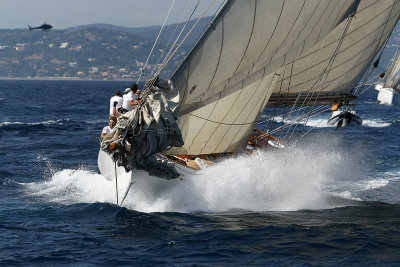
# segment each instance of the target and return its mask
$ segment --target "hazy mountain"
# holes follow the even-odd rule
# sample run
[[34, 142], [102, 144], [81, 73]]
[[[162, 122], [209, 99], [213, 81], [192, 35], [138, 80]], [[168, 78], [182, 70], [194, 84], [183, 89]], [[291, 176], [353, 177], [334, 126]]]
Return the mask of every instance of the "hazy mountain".
[[[66, 31], [76, 31], [78, 30], [95, 28], [100, 29], [105, 29], [119, 31], [128, 33], [138, 35], [146, 39], [155, 40], [162, 26], [135, 27], [128, 27], [118, 26], [110, 24], [103, 24], [99, 23], [95, 24], [84, 25], [76, 27], [67, 28]], [[188, 46], [189, 45], [193, 44], [204, 31], [207, 27], [212, 17], [206, 17], [201, 19], [193, 31], [189, 36], [186, 41]], [[183, 21], [182, 23], [166, 25], [163, 30], [162, 34], [160, 36], [159, 40], [163, 42], [169, 42], [171, 36], [176, 36], [181, 30], [185, 23]], [[196, 20], [191, 20], [186, 27], [186, 29], [183, 34], [186, 34], [192, 27], [195, 24]]]

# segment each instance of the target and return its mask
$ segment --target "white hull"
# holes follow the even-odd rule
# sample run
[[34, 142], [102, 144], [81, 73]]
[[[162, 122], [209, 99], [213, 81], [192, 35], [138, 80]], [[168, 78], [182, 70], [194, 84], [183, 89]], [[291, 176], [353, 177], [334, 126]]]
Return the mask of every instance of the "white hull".
[[377, 99], [378, 103], [378, 104], [395, 105], [400, 105], [400, 94], [398, 90], [391, 88], [386, 88], [381, 84], [377, 84], [375, 87], [376, 90], [379, 91]]
[[141, 192], [147, 191], [151, 194], [155, 194], [160, 193], [174, 186], [178, 183], [190, 179], [192, 173], [196, 173], [196, 170], [183, 166], [177, 165], [176, 169], [181, 175], [178, 179], [169, 180], [152, 176], [149, 176], [147, 172], [141, 171], [125, 172], [125, 168], [117, 166], [115, 169], [115, 163], [107, 153], [100, 149], [98, 156], [98, 167], [101, 174], [106, 178], [115, 182], [117, 176], [117, 178], [119, 201], [118, 203], [120, 204], [131, 182], [133, 183], [131, 191], [137, 191], [136, 189], [140, 188]]

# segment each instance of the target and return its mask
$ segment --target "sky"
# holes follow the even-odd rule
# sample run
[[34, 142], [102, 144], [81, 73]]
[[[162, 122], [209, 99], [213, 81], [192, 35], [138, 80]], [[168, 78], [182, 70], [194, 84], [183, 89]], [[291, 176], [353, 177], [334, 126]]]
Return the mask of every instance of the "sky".
[[[56, 29], [63, 29], [71, 27], [96, 23], [105, 23], [128, 27], [139, 27], [155, 25], [162, 25], [163, 22], [174, 0], [0, 0], [0, 29], [6, 29], [27, 28], [27, 25], [38, 26], [45, 22], [50, 24]], [[175, 0], [174, 6], [167, 22], [169, 24], [186, 20], [196, 4], [199, 0]], [[212, 0], [201, 0], [195, 17], [199, 17], [202, 12], [207, 8]], [[208, 15], [213, 15], [224, 0], [215, 0], [212, 7], [209, 10]]]

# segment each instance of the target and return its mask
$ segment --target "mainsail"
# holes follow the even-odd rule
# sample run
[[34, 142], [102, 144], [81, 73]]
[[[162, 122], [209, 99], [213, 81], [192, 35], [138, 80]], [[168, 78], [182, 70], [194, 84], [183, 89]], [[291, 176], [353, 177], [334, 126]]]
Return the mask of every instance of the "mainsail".
[[357, 7], [359, 1], [299, 0], [262, 1], [252, 0], [229, 0], [209, 28], [171, 78], [180, 91], [181, 99], [176, 115], [179, 119], [178, 124], [182, 132], [184, 143], [182, 147], [171, 149], [168, 153], [195, 155], [230, 152], [235, 152], [244, 146], [250, 133], [258, 120], [279, 80], [284, 67], [322, 40], [347, 19]]
[[[399, 18], [400, 12], [400, 1], [394, 0], [361, 0], [356, 12], [349, 22], [347, 30], [345, 28], [348, 21], [344, 21], [334, 29], [320, 41], [301, 55], [285, 66], [283, 73], [274, 88], [269, 106], [293, 105], [296, 100], [301, 104], [309, 103], [313, 105], [332, 103], [340, 100], [344, 96], [349, 95], [351, 91], [358, 83], [391, 33]], [[303, 96], [302, 101], [298, 101], [299, 97]]]

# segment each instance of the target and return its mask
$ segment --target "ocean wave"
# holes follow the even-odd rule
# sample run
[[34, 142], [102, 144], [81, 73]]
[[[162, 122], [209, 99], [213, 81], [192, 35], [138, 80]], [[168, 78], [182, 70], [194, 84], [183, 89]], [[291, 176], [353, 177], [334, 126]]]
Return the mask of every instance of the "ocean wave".
[[[334, 127], [336, 126], [329, 125], [328, 122], [329, 118], [326, 117], [312, 118], [306, 121], [306, 120], [299, 121], [293, 120], [287, 120], [280, 116], [278, 116], [273, 119], [274, 122], [281, 123], [284, 121], [287, 124], [300, 125], [304, 125], [305, 122], [307, 127], [322, 128], [327, 128]], [[386, 122], [381, 119], [363, 119], [362, 126], [378, 128], [382, 128], [391, 126], [393, 124], [390, 122]], [[269, 116], [263, 115], [262, 119], [267, 120]]]
[[363, 119], [362, 125], [364, 126], [377, 128], [381, 128], [388, 127], [392, 125], [392, 123], [388, 122], [384, 122], [383, 120], [379, 119]]
[[7, 126], [19, 125], [18, 126], [24, 125], [31, 126], [42, 125], [46, 126], [53, 125], [62, 125], [66, 122], [68, 122], [71, 120], [67, 119], [59, 119], [57, 120], [51, 120], [36, 122], [17, 122], [19, 121], [11, 122], [6, 122], [0, 123], [0, 127]]
[[98, 120], [100, 119], [90, 121], [90, 120], [79, 121], [66, 118], [67, 119], [62, 119], [50, 120], [34, 122], [19, 122], [21, 121], [8, 122], [8, 121], [0, 123], [0, 127], [15, 126], [39, 126], [37, 125], [44, 126], [59, 125], [63, 125], [66, 123], [74, 122], [78, 123], [91, 124], [96, 125], [101, 123], [102, 124], [106, 125], [107, 123], [107, 117], [106, 119]]
[[[283, 122], [286, 124], [300, 125], [304, 125], [305, 123], [305, 126], [310, 127], [320, 128], [333, 127], [327, 123], [328, 119], [325, 118], [327, 117], [319, 118], [309, 118], [308, 120], [304, 119], [299, 121], [295, 119], [290, 120], [292, 119], [287, 120], [285, 117], [285, 119], [281, 116], [276, 116], [272, 121], [277, 123], [281, 123]], [[264, 115], [262, 116], [265, 116], [260, 119], [264, 120], [262, 119], [267, 120], [268, 118], [268, 116]]]

